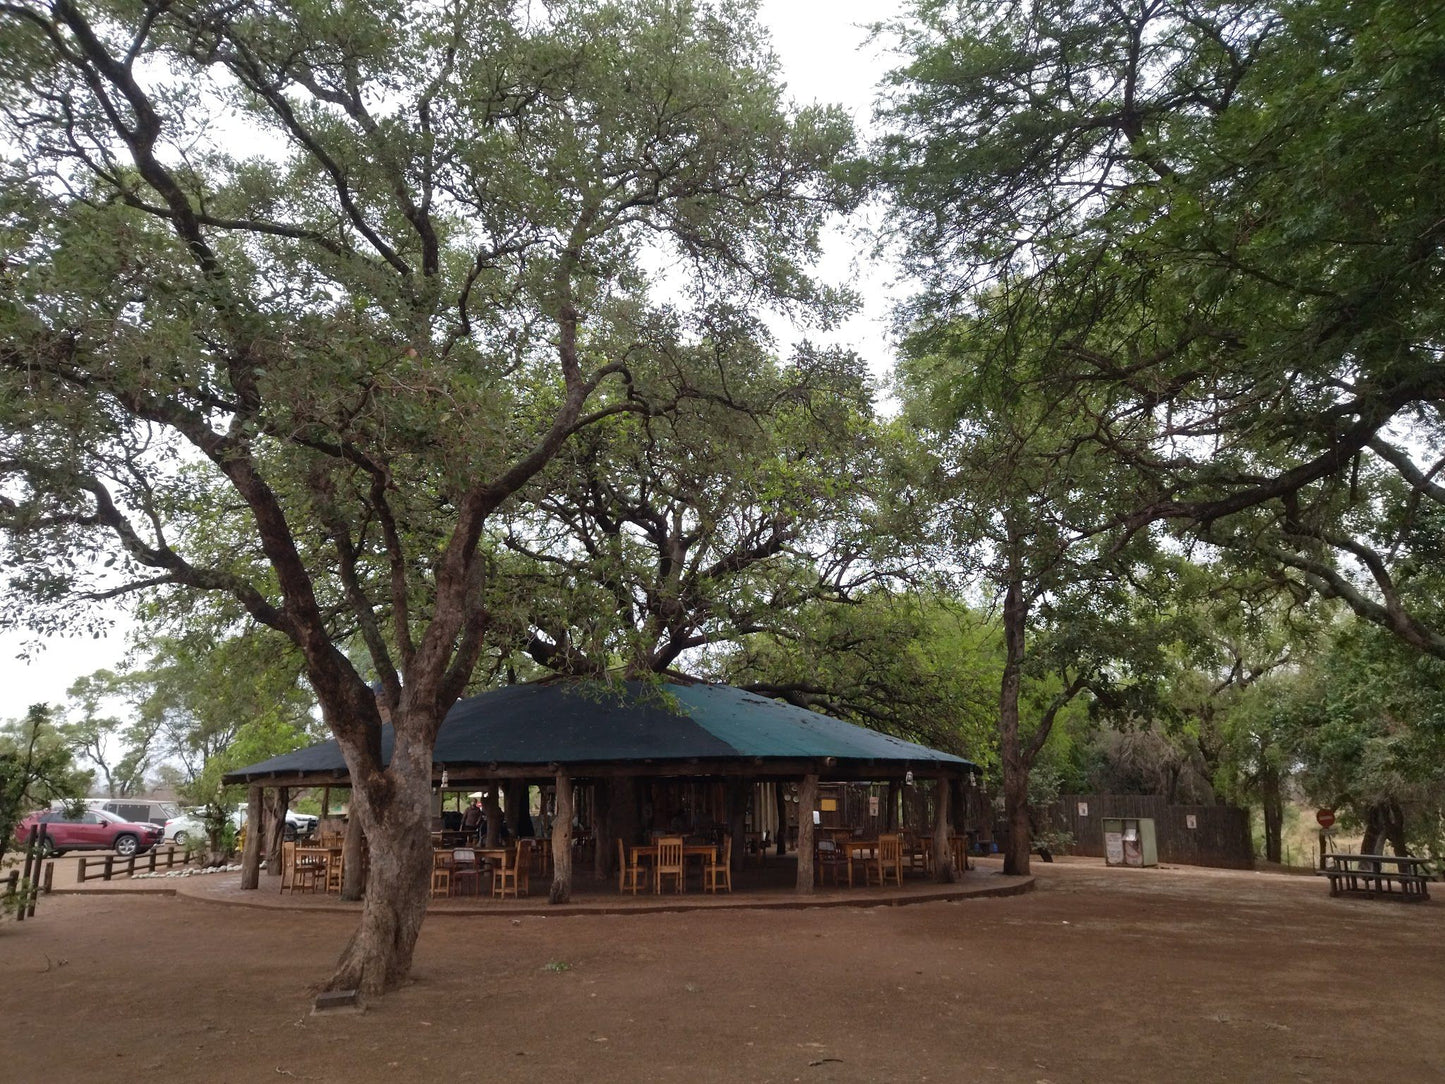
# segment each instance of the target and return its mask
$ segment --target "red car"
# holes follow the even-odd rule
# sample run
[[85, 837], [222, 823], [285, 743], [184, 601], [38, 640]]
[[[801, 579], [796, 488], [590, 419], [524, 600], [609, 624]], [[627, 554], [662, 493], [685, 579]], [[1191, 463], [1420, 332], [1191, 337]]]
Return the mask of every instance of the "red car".
[[122, 857], [128, 857], [154, 847], [162, 839], [163, 829], [155, 824], [130, 822], [103, 810], [85, 809], [73, 814], [63, 809], [52, 809], [28, 814], [16, 829], [15, 838], [22, 844], [27, 840], [32, 825], [43, 824], [47, 833], [43, 849], [47, 855], [59, 855], [72, 850], [113, 850]]

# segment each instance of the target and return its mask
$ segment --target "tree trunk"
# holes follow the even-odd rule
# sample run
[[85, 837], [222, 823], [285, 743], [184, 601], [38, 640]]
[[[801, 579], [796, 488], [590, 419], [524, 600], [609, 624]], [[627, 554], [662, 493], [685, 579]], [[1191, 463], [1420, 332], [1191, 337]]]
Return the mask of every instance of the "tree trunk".
[[326, 988], [330, 990], [356, 990], [371, 997], [396, 987], [407, 978], [429, 898], [432, 861], [431, 835], [432, 781], [431, 743], [420, 736], [429, 729], [423, 721], [410, 727], [397, 726], [393, 753], [385, 771], [356, 778], [355, 769], [348, 819], [358, 821], [369, 849], [369, 863], [360, 925], [349, 941]]
[[552, 835], [554, 873], [548, 901], [553, 904], [567, 903], [570, 899], [572, 880], [572, 848], [573, 786], [571, 778], [560, 771], [556, 777], [556, 806]]
[[1284, 805], [1280, 774], [1273, 767], [1266, 767], [1261, 774], [1259, 783], [1264, 829], [1266, 861], [1278, 864], [1282, 859], [1282, 829], [1284, 814]]
[[948, 778], [940, 777], [936, 779], [935, 792], [935, 821], [933, 833], [933, 851], [934, 879], [939, 883], [946, 884], [953, 883], [958, 879], [952, 864], [952, 852], [949, 839], [949, 831], [951, 823], [951, 794]]
[[803, 777], [797, 808], [798, 831], [796, 892], [810, 895], [814, 890], [814, 833], [813, 816], [818, 800], [818, 775], [808, 774]]
[[1028, 765], [1023, 751], [1019, 727], [1019, 700], [1021, 668], [1024, 655], [1027, 606], [1021, 581], [1013, 577], [1008, 584], [1003, 607], [1003, 627], [1005, 646], [1005, 661], [1000, 694], [1000, 749], [1003, 771], [1003, 786], [1008, 837], [1005, 846], [1003, 872], [1007, 875], [1027, 875], [1030, 871], [1031, 840], [1028, 801]]
[[248, 788], [247, 823], [242, 859], [241, 886], [242, 890], [256, 890], [259, 886], [260, 861], [262, 852], [260, 827], [263, 819], [263, 788], [259, 785], [252, 785]]

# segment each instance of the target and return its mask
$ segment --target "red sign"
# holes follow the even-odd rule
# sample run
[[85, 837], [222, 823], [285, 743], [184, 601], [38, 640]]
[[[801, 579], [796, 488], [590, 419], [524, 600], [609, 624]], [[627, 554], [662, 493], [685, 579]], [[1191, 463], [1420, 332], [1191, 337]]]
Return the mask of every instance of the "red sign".
[[1334, 810], [1326, 808], [1317, 811], [1316, 818], [1319, 824], [1323, 828], [1327, 829], [1334, 825], [1336, 819]]

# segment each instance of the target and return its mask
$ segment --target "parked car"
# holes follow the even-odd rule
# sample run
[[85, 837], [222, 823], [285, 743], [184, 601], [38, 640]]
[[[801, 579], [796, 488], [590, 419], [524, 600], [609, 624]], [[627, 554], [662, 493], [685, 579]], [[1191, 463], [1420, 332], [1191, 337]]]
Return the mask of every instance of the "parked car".
[[[288, 809], [285, 816], [284, 839], [289, 840], [314, 833], [319, 822], [319, 818], [313, 815], [299, 813]], [[247, 811], [244, 807], [232, 812], [232, 822], [239, 831], [245, 824], [247, 817]]]
[[199, 816], [189, 813], [181, 813], [180, 815], [166, 820], [164, 824], [163, 838], [180, 846], [185, 846], [191, 841], [201, 841], [206, 838], [207, 832], [205, 822]]
[[44, 824], [46, 832], [44, 851], [47, 855], [59, 855], [71, 850], [113, 850], [123, 858], [144, 852], [157, 844], [162, 837], [162, 827], [153, 824], [132, 822], [103, 809], [89, 808], [73, 811], [61, 808], [35, 812], [22, 819], [15, 832], [16, 841], [24, 842], [33, 824]]
[[180, 816], [183, 812], [175, 802], [138, 798], [109, 798], [99, 800], [89, 799], [86, 804], [113, 813], [128, 821], [135, 823], [151, 823], [161, 827], [170, 819]]

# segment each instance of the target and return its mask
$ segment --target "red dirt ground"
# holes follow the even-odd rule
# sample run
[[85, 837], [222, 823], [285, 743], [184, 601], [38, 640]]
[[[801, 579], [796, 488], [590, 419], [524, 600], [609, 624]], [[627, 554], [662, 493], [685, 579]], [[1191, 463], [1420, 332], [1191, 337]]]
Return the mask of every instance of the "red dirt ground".
[[1080, 858], [1036, 867], [1037, 890], [1024, 896], [858, 909], [745, 910], [623, 915], [438, 914], [428, 921], [418, 945], [414, 982], [358, 1015], [311, 1016], [311, 1000], [356, 920], [348, 914], [244, 907], [139, 893], [44, 898], [34, 921], [0, 927], [0, 1080], [38, 1082], [458, 1081], [977, 1081], [1020, 1082], [1441, 1080], [1445, 1075], [1445, 903], [1330, 898], [1320, 879], [1197, 869], [1119, 870]]

